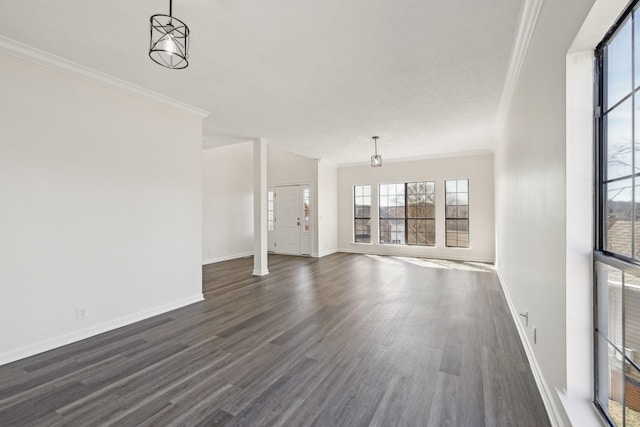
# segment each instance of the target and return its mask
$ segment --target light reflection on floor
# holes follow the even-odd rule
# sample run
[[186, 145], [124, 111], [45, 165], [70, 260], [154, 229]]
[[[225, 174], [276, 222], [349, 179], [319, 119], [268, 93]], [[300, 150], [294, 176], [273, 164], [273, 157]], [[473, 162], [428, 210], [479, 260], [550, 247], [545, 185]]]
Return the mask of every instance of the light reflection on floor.
[[493, 265], [488, 263], [462, 261], [458, 261], [435, 259], [431, 259], [411, 257], [391, 256], [371, 255], [367, 254], [366, 256], [385, 263], [393, 264], [397, 264], [400, 262], [405, 262], [422, 267], [455, 270], [460, 270], [482, 272], [490, 272], [494, 271]]

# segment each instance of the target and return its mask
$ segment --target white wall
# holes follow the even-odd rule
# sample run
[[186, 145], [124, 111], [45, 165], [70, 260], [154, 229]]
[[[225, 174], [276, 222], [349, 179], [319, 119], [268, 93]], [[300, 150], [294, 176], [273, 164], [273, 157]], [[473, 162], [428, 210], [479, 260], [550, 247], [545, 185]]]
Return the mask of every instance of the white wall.
[[301, 156], [278, 148], [271, 145], [267, 145], [267, 180], [268, 186], [277, 186], [306, 183], [304, 184], [313, 184], [317, 179], [317, 160]]
[[[201, 299], [201, 119], [174, 108], [101, 86], [0, 53], [0, 92], [4, 101], [0, 105], [0, 324], [0, 363], [26, 356]], [[76, 320], [76, 307], [87, 307], [88, 320]]]
[[[506, 118], [500, 145], [496, 153], [496, 204], [497, 266], [500, 277], [513, 310], [521, 313], [529, 311], [529, 326], [519, 319], [527, 348], [534, 356], [534, 370], [540, 375], [547, 404], [551, 405], [554, 422], [570, 425], [559, 399], [559, 393], [564, 393], [567, 386], [567, 300], [566, 271], [568, 241], [566, 223], [574, 220], [566, 215], [567, 188], [577, 188], [582, 192], [585, 184], [568, 185], [574, 178], [566, 167], [566, 116], [566, 57], [569, 47], [592, 4], [593, 0], [575, 0], [568, 2], [544, 2], [539, 17]], [[588, 218], [577, 218], [576, 224], [583, 224], [582, 240], [593, 233]], [[584, 149], [588, 154], [592, 149], [593, 141], [586, 140]], [[580, 355], [577, 364], [591, 357], [589, 353]], [[537, 341], [532, 340], [534, 326], [537, 331]], [[576, 235], [576, 229], [570, 229], [569, 238]], [[590, 176], [580, 171], [580, 179]], [[583, 283], [589, 290], [591, 283]], [[577, 195], [572, 193], [568, 201]], [[576, 248], [576, 254], [584, 249]], [[580, 214], [572, 210], [572, 215]], [[588, 377], [590, 372], [582, 372]]]
[[317, 165], [318, 169], [317, 202], [318, 210], [318, 256], [324, 256], [336, 252], [338, 247], [338, 203], [337, 199], [338, 187], [338, 172], [337, 167], [324, 161], [319, 161]]
[[[380, 168], [373, 168], [368, 165], [348, 167], [339, 167], [338, 172], [338, 244], [340, 251], [414, 256], [490, 262], [494, 261], [494, 201], [493, 154], [440, 158], [401, 162], [387, 162]], [[372, 223], [377, 223], [377, 198], [378, 184], [387, 183], [398, 183], [425, 180], [436, 181], [436, 247], [378, 244], [377, 226], [372, 226], [372, 243], [353, 243], [353, 185], [371, 184], [372, 190]], [[445, 246], [444, 193], [444, 179], [469, 179], [470, 196], [470, 248], [451, 248]]]
[[203, 179], [203, 235], [202, 239], [203, 265], [253, 254], [253, 173], [253, 142], [237, 144], [203, 150], [202, 155]]

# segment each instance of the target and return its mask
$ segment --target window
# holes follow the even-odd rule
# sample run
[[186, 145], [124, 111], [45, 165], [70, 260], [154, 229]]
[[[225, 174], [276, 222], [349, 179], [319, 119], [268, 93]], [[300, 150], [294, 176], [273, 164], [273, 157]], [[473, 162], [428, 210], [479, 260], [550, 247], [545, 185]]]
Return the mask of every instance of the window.
[[379, 242], [382, 244], [405, 244], [405, 183], [400, 184], [379, 184], [379, 227], [380, 231]]
[[616, 24], [596, 49], [596, 188], [595, 279], [595, 338], [594, 343], [595, 379], [594, 390], [596, 406], [607, 417], [611, 424], [620, 427], [637, 425], [640, 418], [640, 220], [640, 112], [640, 17], [636, 2]]
[[445, 180], [445, 220], [446, 242], [446, 247], [469, 247], [469, 189], [468, 180], [464, 179], [458, 180]]
[[371, 220], [371, 185], [356, 185], [354, 188], [354, 242], [365, 243], [371, 243], [371, 238], [370, 226]]
[[274, 202], [274, 191], [268, 191], [267, 196], [267, 230], [270, 232], [275, 230], [275, 225]]
[[435, 182], [431, 181], [414, 182], [391, 184], [379, 184], [379, 224], [380, 234], [379, 243], [384, 244], [401, 244], [426, 246], [435, 244]]
[[406, 238], [407, 244], [412, 245], [435, 246], [435, 182], [429, 181], [427, 182], [411, 182], [406, 184]]
[[303, 190], [303, 209], [304, 227], [303, 232], [310, 232], [310, 191], [308, 187]]

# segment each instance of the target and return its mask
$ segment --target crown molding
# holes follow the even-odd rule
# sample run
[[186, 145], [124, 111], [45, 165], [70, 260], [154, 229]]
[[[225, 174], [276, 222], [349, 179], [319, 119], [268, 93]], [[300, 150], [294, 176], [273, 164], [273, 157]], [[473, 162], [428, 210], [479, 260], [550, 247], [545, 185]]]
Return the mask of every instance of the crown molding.
[[126, 94], [131, 95], [160, 103], [203, 118], [209, 115], [209, 112], [176, 100], [155, 92], [135, 85], [93, 69], [84, 66], [27, 45], [6, 37], [0, 35], [0, 52], [7, 54], [26, 61], [77, 77], [89, 82], [115, 89]]
[[[427, 160], [442, 159], [465, 157], [488, 155], [494, 154], [493, 150], [489, 149], [481, 149], [479, 150], [463, 151], [457, 152], [441, 153], [402, 158], [383, 158], [383, 169], [386, 164], [402, 163]], [[370, 162], [353, 162], [349, 163], [344, 163], [338, 164], [338, 168], [346, 168], [353, 167], [370, 166]]]
[[512, 50], [510, 61], [500, 102], [497, 122], [501, 128], [506, 118], [506, 115], [512, 99], [527, 52], [542, 5], [543, 0], [524, 0], [518, 25], [516, 36]]

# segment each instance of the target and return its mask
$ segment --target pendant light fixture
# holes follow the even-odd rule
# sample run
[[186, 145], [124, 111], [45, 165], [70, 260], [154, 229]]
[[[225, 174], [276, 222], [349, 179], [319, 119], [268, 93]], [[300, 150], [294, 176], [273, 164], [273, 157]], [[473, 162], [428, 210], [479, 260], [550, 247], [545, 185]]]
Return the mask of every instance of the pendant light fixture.
[[382, 165], [382, 159], [381, 155], [378, 155], [377, 150], [377, 142], [378, 136], [373, 136], [375, 147], [375, 154], [371, 156], [371, 167], [381, 167]]
[[172, 0], [170, 0], [169, 15], [159, 14], [154, 15], [150, 17], [151, 27], [151, 32], [149, 56], [154, 62], [165, 67], [173, 69], [182, 69], [188, 67], [189, 28], [180, 20], [172, 16]]

